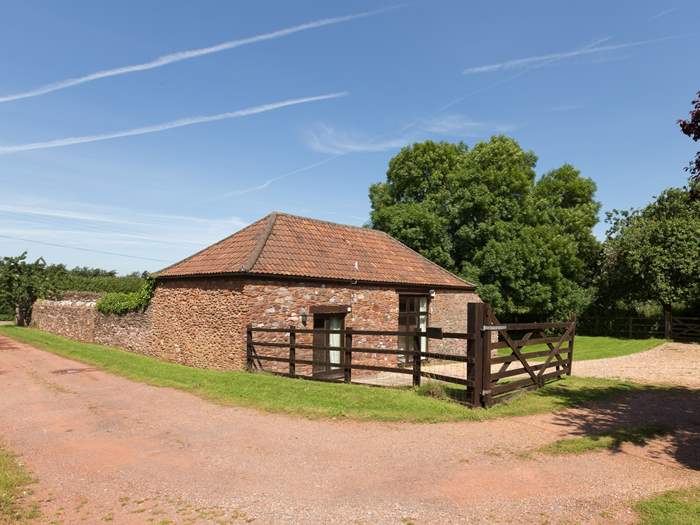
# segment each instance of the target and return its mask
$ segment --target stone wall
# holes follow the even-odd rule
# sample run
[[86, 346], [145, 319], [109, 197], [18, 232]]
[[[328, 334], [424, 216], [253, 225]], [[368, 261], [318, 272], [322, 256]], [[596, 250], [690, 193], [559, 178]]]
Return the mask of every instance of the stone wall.
[[149, 307], [145, 312], [132, 312], [122, 315], [108, 315], [96, 312], [93, 341], [100, 344], [122, 348], [139, 353], [148, 354], [151, 346], [151, 321], [152, 311]]
[[39, 300], [35, 302], [32, 312], [31, 326], [51, 333], [84, 342], [94, 342], [95, 324], [97, 315], [95, 299], [88, 300], [67, 298], [59, 301], [47, 300]]
[[52, 333], [83, 342], [89, 342], [118, 347], [146, 354], [150, 346], [151, 327], [150, 318], [150, 311], [142, 312], [135, 312], [124, 315], [105, 315], [96, 310], [96, 299], [69, 297], [59, 300], [38, 300], [33, 307], [31, 326]]
[[[429, 325], [442, 328], [444, 332], [467, 332], [467, 303], [472, 302], [481, 302], [479, 296], [474, 293], [449, 290], [437, 290], [434, 297], [430, 300], [429, 313]], [[429, 345], [430, 351], [457, 354], [466, 354], [466, 340], [450, 339], [437, 340], [431, 339]]]
[[246, 299], [243, 295], [243, 283], [241, 279], [212, 277], [204, 279], [181, 279], [160, 281], [151, 302], [152, 343], [148, 353], [158, 358], [196, 367], [222, 369], [241, 369], [245, 367], [245, 327], [248, 321]]

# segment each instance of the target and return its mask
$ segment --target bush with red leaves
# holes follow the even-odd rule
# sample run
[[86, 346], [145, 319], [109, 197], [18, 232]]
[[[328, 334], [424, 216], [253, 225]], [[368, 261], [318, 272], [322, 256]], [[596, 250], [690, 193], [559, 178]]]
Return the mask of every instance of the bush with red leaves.
[[[689, 115], [689, 118], [685, 120], [681, 119], [678, 122], [682, 132], [696, 142], [700, 140], [700, 90], [697, 94], [697, 98], [692, 101], [693, 107]], [[700, 151], [696, 154], [695, 158], [686, 169], [691, 175], [690, 179], [691, 185], [700, 185]], [[696, 186], [695, 193], [698, 193], [698, 189]]]

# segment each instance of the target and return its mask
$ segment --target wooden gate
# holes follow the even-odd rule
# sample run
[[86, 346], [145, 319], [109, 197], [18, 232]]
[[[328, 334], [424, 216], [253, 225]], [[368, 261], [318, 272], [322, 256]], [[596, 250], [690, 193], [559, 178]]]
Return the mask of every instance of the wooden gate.
[[678, 341], [700, 341], [700, 318], [696, 317], [683, 317], [675, 315], [671, 317], [671, 339]]
[[[564, 375], [571, 375], [576, 321], [544, 323], [500, 323], [493, 313], [490, 305], [482, 303], [470, 303], [468, 311], [468, 333], [474, 335], [469, 339], [468, 356], [474, 366], [468, 368], [469, 378], [473, 386], [467, 393], [473, 406], [489, 406], [502, 400], [515, 391], [541, 388], [547, 381], [560, 378]], [[524, 348], [536, 345], [540, 347], [534, 351], [525, 352]]]

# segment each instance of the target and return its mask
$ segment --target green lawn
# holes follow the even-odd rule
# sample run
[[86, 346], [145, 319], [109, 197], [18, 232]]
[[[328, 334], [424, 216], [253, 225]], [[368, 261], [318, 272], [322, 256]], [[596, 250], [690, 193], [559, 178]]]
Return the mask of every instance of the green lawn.
[[26, 523], [30, 520], [38, 516], [38, 512], [34, 506], [29, 507], [23, 503], [23, 492], [32, 481], [32, 479], [26, 471], [17, 461], [15, 456], [0, 448], [0, 524], [15, 524]]
[[661, 425], [646, 425], [646, 426], [616, 429], [594, 435], [571, 438], [559, 440], [539, 448], [536, 452], [552, 455], [579, 454], [603, 449], [612, 450], [618, 450], [623, 443], [632, 443], [638, 445], [644, 445], [651, 439], [671, 433], [672, 428]]
[[[664, 339], [623, 339], [610, 337], [596, 336], [576, 336], [574, 343], [574, 361], [590, 360], [623, 356], [645, 351], [664, 343]], [[525, 347], [525, 352], [534, 352], [548, 349], [546, 345], [533, 345]], [[508, 355], [511, 353], [510, 349], [499, 349], [499, 355]]]
[[695, 487], [690, 489], [666, 492], [641, 501], [634, 505], [634, 509], [640, 514], [640, 525], [697, 525], [700, 521], [700, 487]]
[[218, 371], [192, 368], [101, 345], [77, 342], [34, 329], [0, 325], [0, 333], [42, 349], [98, 367], [133, 380], [159, 386], [177, 388], [220, 403], [250, 407], [275, 412], [294, 414], [310, 418], [346, 418], [364, 420], [431, 422], [492, 419], [499, 417], [523, 415], [552, 411], [643, 389], [640, 385], [613, 380], [573, 377], [553, 383], [537, 391], [518, 396], [510, 402], [487, 410], [466, 408], [458, 403], [425, 395], [429, 388], [419, 390], [378, 388], [359, 385], [332, 384], [280, 377], [266, 374], [235, 371]]

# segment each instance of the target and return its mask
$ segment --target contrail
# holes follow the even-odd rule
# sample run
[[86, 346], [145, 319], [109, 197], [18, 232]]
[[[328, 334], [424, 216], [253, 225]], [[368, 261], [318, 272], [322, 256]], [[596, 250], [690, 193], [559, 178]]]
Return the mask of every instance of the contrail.
[[45, 85], [23, 92], [8, 95], [0, 96], [1, 103], [39, 96], [100, 79], [153, 69], [174, 63], [224, 51], [264, 41], [280, 38], [304, 31], [341, 23], [376, 15], [402, 7], [402, 4], [390, 7], [349, 15], [318, 20], [250, 37], [224, 42], [208, 47], [183, 51], [165, 55], [148, 62], [100, 71], [79, 77], [67, 79]]
[[275, 110], [290, 106], [331, 99], [347, 96], [347, 92], [341, 92], [309, 97], [291, 99], [214, 115], [191, 117], [149, 126], [110, 133], [57, 139], [48, 141], [7, 146], [0, 146], [0, 156], [24, 151], [62, 147], [71, 145], [153, 133], [186, 126], [222, 120], [242, 117]]
[[646, 45], [673, 39], [682, 38], [682, 36], [668, 36], [668, 37], [611, 45], [586, 47], [572, 51], [523, 58], [487, 65], [468, 68], [463, 71], [464, 74], [474, 74], [513, 69], [535, 66], [550, 61], [556, 61], [580, 56]]
[[345, 155], [341, 153], [324, 159], [320, 161], [301, 167], [269, 179], [258, 185], [251, 187], [234, 190], [215, 196], [200, 202], [199, 204], [203, 204], [218, 201], [233, 196], [238, 196], [268, 188], [270, 186], [275, 182], [290, 176], [309, 170], [327, 163], [339, 156]]

